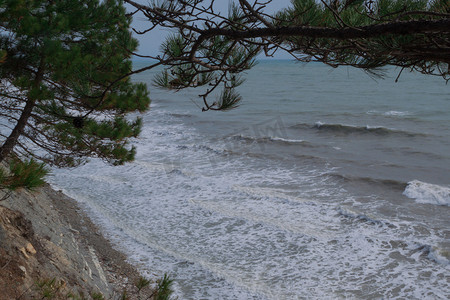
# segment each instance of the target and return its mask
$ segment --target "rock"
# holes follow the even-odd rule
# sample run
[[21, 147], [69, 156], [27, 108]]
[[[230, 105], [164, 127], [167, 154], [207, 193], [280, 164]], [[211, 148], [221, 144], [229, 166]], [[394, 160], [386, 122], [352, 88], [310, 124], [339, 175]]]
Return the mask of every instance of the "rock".
[[35, 249], [31, 243], [28, 243], [25, 248], [26, 248], [27, 252], [29, 252], [29, 253], [34, 255], [35, 253], [36, 255], [36, 251]]
[[29, 257], [24, 247], [20, 247], [22, 248], [19, 248], [19, 251], [23, 254], [26, 259], [29, 259]]
[[21, 266], [18, 266], [21, 271], [23, 271], [24, 275], [23, 273], [23, 277], [25, 277], [27, 273], [26, 270], [26, 268], [25, 267], [20, 265]]

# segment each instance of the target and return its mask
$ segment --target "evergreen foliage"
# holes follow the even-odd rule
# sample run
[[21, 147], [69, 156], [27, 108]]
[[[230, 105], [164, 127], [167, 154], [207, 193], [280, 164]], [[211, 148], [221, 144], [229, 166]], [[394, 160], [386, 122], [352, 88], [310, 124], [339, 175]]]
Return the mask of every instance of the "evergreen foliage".
[[43, 163], [36, 162], [35, 160], [31, 159], [23, 161], [17, 158], [13, 158], [9, 163], [9, 172], [0, 167], [0, 189], [7, 189], [13, 191], [19, 188], [26, 188], [32, 190], [37, 187], [42, 186], [45, 182], [44, 178], [50, 172]]
[[[332, 66], [347, 65], [357, 67], [372, 72], [383, 66], [392, 65], [417, 71], [427, 74], [442, 76], [448, 80], [450, 74], [448, 69], [450, 45], [450, 29], [436, 30], [421, 32], [419, 27], [438, 21], [446, 21], [450, 27], [450, 8], [448, 0], [388, 0], [366, 1], [353, 0], [339, 1], [330, 1], [294, 0], [292, 7], [281, 11], [273, 22], [274, 26], [309, 26], [317, 28], [346, 29], [356, 28], [363, 32], [366, 27], [370, 29], [368, 33], [346, 38], [344, 33], [342, 38], [338, 36], [332, 38], [328, 37], [294, 36], [284, 38], [283, 43], [290, 49], [296, 49], [292, 52], [299, 57], [308, 60], [314, 58]], [[382, 34], [376, 34], [376, 31], [389, 24], [393, 29]], [[409, 23], [410, 27], [400, 28]], [[425, 21], [421, 26], [421, 21]]]
[[[316, 60], [333, 66], [350, 65], [378, 75], [381, 67], [391, 65], [449, 79], [450, 47], [450, 0], [292, 0], [291, 6], [271, 15], [265, 12], [268, 1], [237, 0], [232, 2], [226, 14], [215, 9], [216, 1], [196, 0], [152, 1], [146, 5], [130, 0], [123, 0], [137, 9], [127, 16], [121, 0], [90, 1], [86, 0], [48, 1], [40, 0], [0, 0], [0, 158], [0, 162], [13, 153], [19, 156], [31, 156], [48, 163], [60, 166], [74, 166], [84, 162], [89, 157], [99, 157], [113, 164], [120, 164], [134, 159], [135, 151], [128, 141], [139, 134], [142, 124], [139, 119], [131, 120], [126, 118], [126, 114], [133, 111], [146, 111], [150, 102], [146, 85], [131, 83], [129, 75], [163, 65], [167, 67], [154, 81], [155, 85], [177, 90], [193, 87], [202, 87], [203, 110], [227, 110], [238, 106], [241, 98], [235, 90], [244, 80], [238, 75], [254, 66], [256, 56], [261, 53], [271, 57], [276, 51], [287, 51], [295, 59], [305, 62]], [[149, 21], [149, 28], [139, 33], [144, 34], [160, 26], [176, 30], [161, 46], [162, 55], [146, 55], [158, 62], [132, 72], [130, 58], [138, 44], [130, 35], [131, 15], [141, 12]], [[218, 99], [212, 103], [207, 99], [213, 93]]]
[[32, 159], [28, 160], [22, 161], [16, 158], [10, 162], [10, 169], [11, 175], [8, 186], [8, 189], [14, 190], [20, 187], [24, 187], [29, 189], [33, 189], [37, 187], [41, 186], [45, 183], [44, 178], [50, 171], [44, 167], [46, 166], [42, 163], [39, 163]]
[[136, 49], [137, 41], [131, 37], [130, 30], [131, 17], [127, 16], [121, 0], [75, 0], [55, 1], [33, 0], [0, 0], [0, 143], [0, 162], [13, 153], [22, 156], [31, 156], [50, 164], [61, 166], [74, 166], [85, 161], [89, 157], [99, 157], [113, 164], [120, 164], [134, 159], [135, 149], [129, 145], [129, 139], [138, 135], [142, 124], [140, 119], [128, 120], [125, 113], [147, 110], [150, 102], [146, 85], [132, 83], [128, 75], [131, 71], [130, 53]]
[[[134, 14], [141, 13], [149, 22], [148, 29], [135, 32], [145, 34], [157, 27], [169, 28], [175, 31], [162, 46], [162, 56], [143, 55], [157, 60], [168, 67], [155, 81], [157, 85], [177, 90], [191, 87], [204, 86], [204, 92], [200, 95], [204, 104], [203, 110], [226, 110], [237, 106], [240, 98], [234, 90], [243, 80], [236, 76], [252, 67], [258, 54], [271, 56], [278, 51], [284, 51], [300, 62], [319, 61], [334, 67], [345, 65], [360, 68], [377, 76], [384, 75], [380, 68], [391, 65], [400, 67], [400, 74], [404, 69], [443, 77], [445, 81], [450, 79], [450, 0], [291, 0], [291, 6], [272, 14], [266, 12], [267, 5], [275, 0], [233, 0], [227, 12], [219, 11], [214, 0], [193, 0], [153, 1], [144, 5], [142, 1], [124, 0], [136, 9]], [[207, 97], [212, 94], [217, 94], [220, 100], [209, 103]], [[220, 85], [222, 92], [215, 91]]]

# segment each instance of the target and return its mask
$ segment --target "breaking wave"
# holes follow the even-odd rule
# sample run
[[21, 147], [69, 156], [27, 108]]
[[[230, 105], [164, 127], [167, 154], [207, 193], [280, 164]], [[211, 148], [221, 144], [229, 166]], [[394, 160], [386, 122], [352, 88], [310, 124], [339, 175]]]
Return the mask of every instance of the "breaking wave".
[[415, 200], [416, 202], [421, 203], [435, 204], [437, 205], [450, 206], [450, 187], [442, 186], [434, 184], [425, 183], [417, 180], [412, 180], [414, 181], [409, 182], [403, 193], [407, 197]]
[[325, 176], [337, 179], [337, 180], [345, 182], [355, 182], [369, 184], [386, 186], [397, 190], [404, 190], [407, 185], [407, 183], [401, 181], [386, 179], [381, 179], [369, 177], [360, 177], [340, 174], [338, 173], [326, 173]]
[[296, 145], [301, 144], [305, 146], [312, 146], [312, 144], [304, 140], [291, 139], [279, 137], [254, 137], [239, 135], [235, 135], [230, 138], [233, 140], [243, 141], [249, 143], [274, 143], [292, 145]]
[[395, 111], [397, 110], [386, 111], [386, 112], [374, 110], [371, 110], [366, 113], [369, 115], [380, 115], [392, 117], [406, 117], [411, 116], [414, 114], [408, 111]]
[[409, 132], [392, 129], [380, 126], [358, 126], [338, 124], [329, 124], [318, 122], [312, 127], [314, 128], [323, 131], [339, 133], [344, 134], [367, 134], [367, 133], [379, 135], [399, 135], [411, 137], [419, 134]]
[[331, 124], [323, 123], [319, 121], [312, 126], [309, 124], [298, 124], [290, 127], [296, 129], [313, 129], [324, 132], [327, 132], [344, 135], [357, 134], [370, 134], [383, 136], [387, 136], [391, 135], [409, 137], [419, 136], [423, 136], [425, 134], [405, 131], [388, 128], [381, 126], [368, 126], [370, 125], [363, 126], [359, 126], [340, 124]]

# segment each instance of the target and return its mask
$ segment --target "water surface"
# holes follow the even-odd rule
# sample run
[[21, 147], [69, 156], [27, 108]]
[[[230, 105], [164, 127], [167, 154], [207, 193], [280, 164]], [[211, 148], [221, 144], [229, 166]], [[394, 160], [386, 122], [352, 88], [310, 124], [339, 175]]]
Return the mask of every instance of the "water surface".
[[[264, 61], [247, 74], [247, 82], [239, 89], [245, 100], [238, 109], [228, 112], [201, 112], [197, 90], [174, 93], [151, 88], [152, 109], [144, 115], [144, 129], [140, 138], [134, 141], [138, 151], [136, 161], [121, 167], [110, 167], [95, 159], [80, 168], [54, 170], [52, 183], [80, 201], [101, 224], [105, 231], [144, 273], [158, 276], [168, 271], [175, 280], [176, 292], [180, 299], [244, 299], [365, 298], [446, 299], [450, 297], [450, 129], [450, 89], [443, 79], [403, 72], [399, 82], [394, 83], [398, 70], [389, 69], [385, 80], [374, 80], [361, 71], [344, 68], [334, 70], [317, 63], [302, 65], [286, 61]], [[133, 80], [151, 83], [150, 72], [136, 76]]]

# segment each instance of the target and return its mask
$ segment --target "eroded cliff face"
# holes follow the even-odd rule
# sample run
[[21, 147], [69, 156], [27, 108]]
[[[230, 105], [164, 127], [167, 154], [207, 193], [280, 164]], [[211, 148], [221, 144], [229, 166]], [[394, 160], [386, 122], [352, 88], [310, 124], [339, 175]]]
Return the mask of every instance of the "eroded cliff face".
[[137, 276], [137, 272], [125, 262], [125, 257], [119, 252], [115, 251], [92, 223], [79, 209], [72, 199], [59, 192], [52, 190], [48, 185], [33, 192], [22, 190], [12, 193], [7, 199], [0, 202], [0, 299], [31, 299], [42, 298], [42, 292], [50, 291], [56, 299], [66, 299], [69, 294], [82, 295], [88, 299], [97, 293], [101, 293], [108, 299], [117, 297], [126, 285], [127, 281], [131, 282]]
[[19, 298], [25, 291], [25, 287], [32, 287], [34, 283], [34, 279], [40, 276], [40, 272], [38, 256], [43, 255], [43, 251], [39, 251], [39, 255], [37, 255], [37, 251], [34, 245], [38, 245], [32, 227], [31, 222], [25, 219], [22, 213], [4, 207], [0, 207], [0, 285], [0, 299], [6, 299]]
[[[13, 193], [5, 200], [0, 203], [4, 207], [0, 207], [0, 299], [33, 299], [39, 297], [42, 293], [49, 292], [58, 297], [64, 298], [71, 293], [75, 295], [92, 295], [98, 292], [108, 297], [112, 295], [113, 290], [106, 273], [100, 263], [95, 249], [86, 240], [78, 230], [72, 227], [65, 216], [54, 206], [54, 201], [65, 196], [61, 193], [55, 192], [47, 186], [34, 192], [22, 190]], [[78, 215], [75, 209], [72, 213]]]

